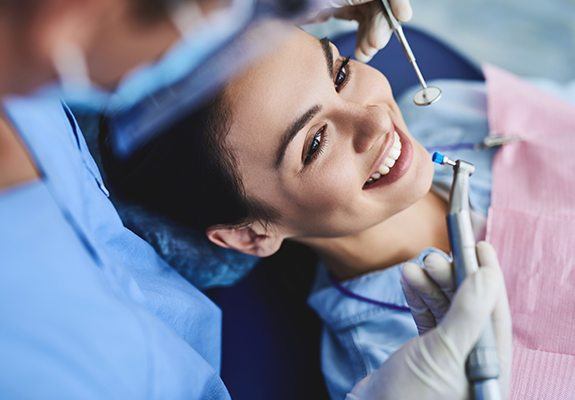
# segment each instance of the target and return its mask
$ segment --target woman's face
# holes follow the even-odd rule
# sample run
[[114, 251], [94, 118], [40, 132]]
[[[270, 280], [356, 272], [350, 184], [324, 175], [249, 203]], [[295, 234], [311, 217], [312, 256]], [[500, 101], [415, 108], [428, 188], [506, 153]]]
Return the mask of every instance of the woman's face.
[[228, 87], [226, 98], [232, 109], [232, 123], [226, 144], [233, 154], [247, 195], [279, 211], [281, 216], [273, 225], [287, 237], [326, 237], [343, 236], [359, 232], [383, 221], [411, 205], [426, 194], [430, 188], [433, 170], [429, 155], [409, 134], [386, 78], [376, 69], [355, 61], [347, 62], [334, 45], [317, 39], [294, 27], [294, 33], [279, 47], [244, 73]]

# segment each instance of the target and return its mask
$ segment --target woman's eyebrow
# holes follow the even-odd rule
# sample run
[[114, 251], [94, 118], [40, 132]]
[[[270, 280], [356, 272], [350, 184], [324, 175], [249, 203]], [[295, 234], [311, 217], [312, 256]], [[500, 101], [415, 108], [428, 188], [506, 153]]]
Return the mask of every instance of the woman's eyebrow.
[[299, 131], [304, 128], [307, 123], [321, 110], [321, 105], [314, 105], [307, 111], [293, 122], [286, 130], [282, 135], [280, 145], [276, 154], [275, 169], [279, 168], [285, 156], [285, 152], [288, 146]]
[[333, 66], [334, 62], [333, 57], [333, 51], [330, 42], [328, 38], [325, 37], [319, 40], [322, 48], [327, 66], [328, 72], [330, 79], [332, 79], [333, 73]]
[[[286, 130], [282, 136], [279, 148], [276, 154], [275, 168], [278, 169], [281, 165], [285, 156], [285, 152], [288, 146], [297, 134], [321, 109], [320, 105], [313, 106], [301, 116], [292, 123]], [[325, 38], [319, 39], [325, 59], [327, 67], [329, 79], [333, 79], [333, 52], [331, 44], [328, 38], [324, 37]]]

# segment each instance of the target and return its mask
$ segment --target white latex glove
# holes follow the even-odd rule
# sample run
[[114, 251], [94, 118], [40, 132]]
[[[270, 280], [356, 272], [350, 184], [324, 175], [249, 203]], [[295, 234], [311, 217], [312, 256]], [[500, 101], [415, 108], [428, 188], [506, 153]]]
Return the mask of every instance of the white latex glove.
[[435, 327], [448, 310], [455, 290], [455, 278], [452, 264], [441, 255], [437, 253], [432, 253], [424, 259], [424, 269], [420, 268], [417, 264], [409, 263], [404, 264], [402, 271], [402, 283], [404, 294], [409, 305], [420, 335]]
[[412, 263], [405, 264], [403, 276], [404, 287], [408, 287], [406, 295], [414, 312], [419, 331], [425, 334], [411, 340], [396, 352], [376, 371], [358, 383], [346, 400], [399, 399], [411, 400], [438, 399], [469, 399], [469, 388], [465, 373], [465, 360], [491, 317], [495, 331], [501, 372], [499, 380], [503, 399], [507, 398], [509, 384], [511, 353], [511, 322], [503, 278], [494, 249], [489, 243], [479, 242], [476, 248], [481, 269], [467, 277], [449, 302], [453, 288], [453, 272], [450, 264], [440, 256], [427, 257], [425, 270]]
[[[355, 57], [360, 61], [367, 62], [381, 49], [387, 44], [391, 36], [392, 31], [383, 13], [383, 9], [379, 0], [330, 0], [326, 2], [331, 8], [321, 13], [321, 17], [324, 18], [331, 16], [341, 19], [358, 21], [358, 26]], [[406, 22], [410, 20], [412, 16], [412, 11], [410, 0], [389, 0], [394, 16], [401, 22]]]

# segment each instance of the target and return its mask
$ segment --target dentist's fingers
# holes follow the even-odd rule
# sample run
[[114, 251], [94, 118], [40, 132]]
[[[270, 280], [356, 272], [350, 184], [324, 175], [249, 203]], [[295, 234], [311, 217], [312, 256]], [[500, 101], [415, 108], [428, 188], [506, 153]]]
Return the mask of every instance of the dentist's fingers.
[[452, 300], [451, 307], [437, 327], [442, 341], [451, 351], [452, 355], [464, 359], [477, 341], [483, 331], [503, 293], [503, 276], [497, 265], [490, 264], [482, 267], [463, 281]]
[[409, 0], [391, 0], [390, 3], [394, 16], [401, 22], [405, 22], [409, 21], [412, 17], [413, 13], [411, 5]]
[[439, 287], [422, 268], [415, 264], [411, 263], [406, 263], [402, 270], [402, 274], [403, 278], [409, 285], [419, 296], [430, 310], [434, 317], [436, 322], [440, 322], [443, 317], [449, 308], [450, 302], [449, 300]]
[[[410, 20], [412, 16], [412, 8], [409, 0], [389, 0], [392, 11], [394, 15], [399, 21], [406, 22]], [[376, 3], [379, 8], [383, 7], [379, 4], [380, 0], [331, 0], [327, 3], [327, 7], [332, 8], [346, 7], [355, 6], [363, 6], [367, 3]]]
[[[407, 282], [402, 275], [401, 282], [404, 294], [417, 327], [419, 335], [422, 335], [436, 326], [436, 321], [431, 311], [419, 295]], [[416, 264], [415, 267], [420, 268]]]
[[356, 33], [356, 46], [354, 55], [357, 60], [361, 62], [366, 63], [372, 58], [374, 54], [365, 43], [364, 39], [367, 35], [367, 31], [369, 27], [366, 23], [362, 24], [359, 24], [358, 29]]
[[423, 260], [425, 271], [443, 292], [447, 298], [451, 299], [455, 291], [455, 278], [452, 263], [438, 253], [431, 253]]
[[365, 18], [365, 20], [360, 22], [360, 28], [363, 24], [363, 29], [358, 30], [356, 50], [355, 56], [359, 61], [366, 62], [370, 61], [373, 56], [389, 42], [392, 32], [382, 10], [376, 2], [372, 4], [366, 5], [374, 9], [369, 11], [369, 13]]
[[485, 241], [481, 241], [476, 244], [476, 251], [478, 262], [480, 266], [484, 266], [491, 265], [499, 267], [499, 263], [496, 252], [492, 245]]
[[[367, 25], [363, 35], [358, 37], [356, 51], [356, 58], [363, 62], [369, 62], [377, 52], [387, 45], [393, 33], [379, 0], [366, 4], [362, 6], [368, 9], [367, 16], [363, 21], [359, 21], [361, 25]], [[410, 20], [412, 16], [412, 8], [409, 0], [390, 0], [389, 2], [393, 13], [396, 19], [403, 22]]]
[[[503, 284], [492, 316], [493, 326], [497, 342], [500, 367], [500, 380], [502, 389], [509, 390], [512, 355], [512, 325], [510, 312], [505, 285]], [[497, 255], [494, 248], [488, 242], [479, 242], [476, 246], [476, 250], [480, 266], [489, 265], [495, 266], [500, 269]], [[503, 398], [507, 398], [507, 393], [503, 392]]]
[[356, 36], [356, 41], [355, 58], [359, 61], [366, 63], [370, 61], [374, 55], [388, 43], [392, 34], [391, 28], [384, 14], [382, 6], [379, 1], [364, 1], [352, 6], [346, 6], [335, 10], [332, 15], [336, 18], [357, 21], [358, 23], [358, 28]]
[[332, 15], [336, 18], [348, 20], [353, 20], [358, 22], [358, 29], [356, 35], [356, 41], [355, 58], [362, 62], [368, 62], [376, 54], [378, 50], [384, 47], [389, 41], [392, 31], [383, 13], [383, 9], [377, 0], [356, 6], [350, 7], [345, 7], [335, 11]]

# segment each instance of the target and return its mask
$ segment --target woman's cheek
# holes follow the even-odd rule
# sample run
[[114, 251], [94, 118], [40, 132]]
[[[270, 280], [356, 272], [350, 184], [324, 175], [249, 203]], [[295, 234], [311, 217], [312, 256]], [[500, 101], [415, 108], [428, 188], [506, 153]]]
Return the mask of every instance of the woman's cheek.
[[312, 176], [304, 182], [298, 196], [297, 206], [313, 217], [320, 216], [342, 210], [347, 206], [352, 203], [354, 191], [362, 187], [358, 187], [356, 172], [351, 168], [345, 168], [346, 163], [339, 157], [339, 163], [329, 163], [319, 166], [317, 173]]
[[320, 207], [338, 208], [345, 207], [353, 198], [353, 194], [358, 188], [357, 179], [350, 169], [345, 169], [340, 166], [336, 169], [334, 169], [333, 173], [325, 174], [318, 182], [315, 186], [316, 198]]

